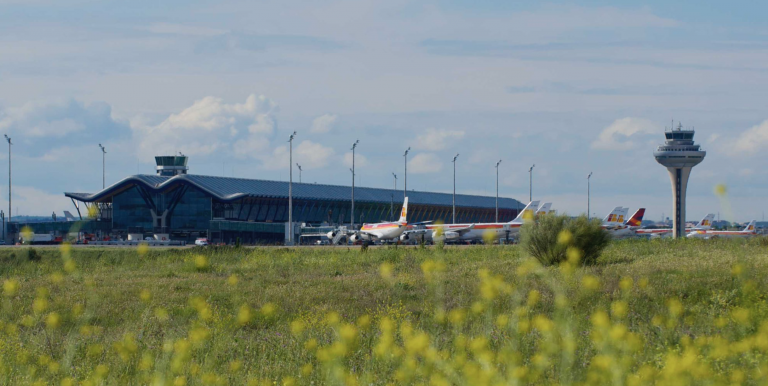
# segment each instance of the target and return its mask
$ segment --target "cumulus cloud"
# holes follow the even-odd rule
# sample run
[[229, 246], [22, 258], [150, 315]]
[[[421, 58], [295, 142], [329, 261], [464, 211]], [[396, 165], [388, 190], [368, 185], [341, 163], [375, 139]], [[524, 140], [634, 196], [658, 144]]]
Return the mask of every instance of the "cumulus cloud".
[[[307, 170], [321, 168], [327, 166], [335, 153], [333, 149], [311, 141], [306, 140], [293, 147], [293, 161], [294, 165], [297, 163], [301, 165], [303, 170]], [[286, 144], [278, 147], [269, 155], [262, 158], [264, 168], [270, 170], [279, 170], [284, 168], [287, 170], [290, 160], [289, 148]]]
[[277, 104], [264, 96], [257, 96], [252, 94], [242, 103], [229, 104], [218, 98], [209, 96], [194, 102], [193, 105], [176, 114], [172, 114], [160, 124], [154, 126], [138, 125], [134, 133], [139, 143], [139, 157], [146, 158], [162, 154], [174, 154], [178, 149], [187, 155], [208, 155], [218, 151], [231, 152], [238, 158], [259, 158], [269, 146], [269, 141], [277, 126], [276, 115], [278, 108]]
[[766, 120], [761, 123], [750, 128], [739, 135], [735, 140], [732, 145], [726, 147], [727, 151], [732, 155], [752, 155], [766, 148], [768, 144], [768, 120]]
[[318, 117], [313, 120], [310, 132], [315, 133], [327, 133], [332, 129], [335, 124], [337, 119], [337, 115], [333, 114], [325, 114]]
[[30, 145], [19, 150], [34, 157], [48, 152], [57, 147], [64, 145], [78, 145], [85, 141], [102, 141], [127, 136], [130, 132], [129, 126], [124, 122], [119, 121], [112, 117], [112, 110], [109, 104], [101, 102], [86, 104], [71, 98], [59, 100], [30, 102], [20, 107], [11, 107], [0, 111], [0, 131], [9, 135], [17, 143]]
[[[368, 165], [368, 160], [364, 155], [356, 153], [355, 156], [355, 166], [358, 167], [363, 167]], [[343, 161], [344, 165], [348, 167], [352, 167], [352, 152], [348, 152], [344, 154]]]
[[411, 173], [418, 174], [435, 173], [441, 171], [443, 167], [442, 161], [433, 153], [420, 153], [411, 158], [408, 162], [408, 172]]
[[645, 119], [628, 117], [616, 120], [601, 132], [591, 146], [593, 149], [612, 150], [626, 150], [634, 147], [637, 144], [632, 140], [642, 135], [659, 133], [658, 126], [652, 122]]
[[433, 151], [445, 149], [449, 144], [464, 137], [465, 133], [464, 131], [452, 130], [440, 130], [433, 128], [429, 128], [423, 133], [417, 136], [415, 148]]

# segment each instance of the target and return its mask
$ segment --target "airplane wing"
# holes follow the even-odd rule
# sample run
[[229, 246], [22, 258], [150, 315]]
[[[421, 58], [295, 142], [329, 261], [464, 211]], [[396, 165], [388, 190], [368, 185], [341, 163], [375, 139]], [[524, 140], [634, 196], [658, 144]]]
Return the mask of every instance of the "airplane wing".
[[428, 220], [430, 221], [426, 221], [414, 223], [409, 223], [408, 225], [416, 226], [418, 225], [422, 225], [431, 224], [435, 221], [431, 220]]

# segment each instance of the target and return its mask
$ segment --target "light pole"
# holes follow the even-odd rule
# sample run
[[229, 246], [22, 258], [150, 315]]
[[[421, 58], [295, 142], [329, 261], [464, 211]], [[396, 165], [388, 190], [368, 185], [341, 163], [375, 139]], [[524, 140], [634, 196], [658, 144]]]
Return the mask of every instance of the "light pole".
[[407, 156], [411, 148], [409, 147], [404, 153], [404, 167], [405, 165], [404, 172], [404, 195], [403, 200], [407, 195]]
[[354, 201], [355, 179], [355, 150], [360, 140], [356, 140], [353, 144], [351, 149], [353, 154], [352, 159], [352, 167], [351, 171], [352, 173], [352, 177], [351, 210], [351, 227], [354, 231], [354, 213], [355, 215], [354, 206]]
[[535, 164], [531, 166], [529, 170], [529, 202], [533, 201], [532, 200], [532, 172], [535, 166]]
[[293, 246], [293, 232], [292, 209], [292, 169], [293, 164], [292, 159], [292, 142], [297, 133], [294, 131], [289, 138], [289, 200], [289, 235], [288, 244]]
[[588, 183], [588, 203], [587, 214], [588, 220], [590, 217], [590, 183], [591, 177], [593, 173], [591, 172], [590, 172], [587, 177]]
[[452, 223], [455, 224], [456, 222], [455, 202], [456, 182], [456, 161], [459, 155], [458, 152], [457, 154], [453, 159], [453, 199], [452, 208], [453, 206], [452, 215]]
[[11, 144], [12, 146], [11, 138], [6, 135], [4, 135], [4, 136], [8, 143], [9, 155], [9, 201], [8, 218], [7, 222], [10, 223], [12, 218], [12, 213], [11, 209], [12, 195], [11, 185], [12, 181], [11, 176]]
[[302, 168], [300, 164], [296, 163], [297, 166], [300, 173], [300, 184], [302, 181]]
[[[390, 216], [390, 220], [392, 221], [394, 220], [393, 215], [394, 211], [393, 210], [393, 195], [392, 193], [391, 201]], [[393, 189], [394, 192], [397, 188], [396, 186], [397, 184], [397, 177], [395, 173], [393, 171], [392, 175], [394, 180]]]
[[101, 155], [103, 156], [102, 159], [103, 168], [102, 189], [106, 188], [105, 187], [105, 156], [106, 152], [105, 147], [101, 144], [99, 142], [99, 146], [103, 154]]
[[498, 200], [499, 192], [498, 194], [499, 188], [499, 166], [502, 161], [503, 160], [499, 160], [496, 164], [496, 201], [495, 218], [495, 222], [497, 223], [499, 222], [498, 207]]

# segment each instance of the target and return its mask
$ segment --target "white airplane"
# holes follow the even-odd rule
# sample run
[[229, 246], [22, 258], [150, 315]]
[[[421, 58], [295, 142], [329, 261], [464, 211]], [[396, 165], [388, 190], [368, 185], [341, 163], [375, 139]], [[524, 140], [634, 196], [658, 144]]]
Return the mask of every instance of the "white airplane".
[[[672, 235], [673, 228], [659, 228], [655, 229], [637, 229], [635, 233], [640, 236], [649, 236], [652, 238], [663, 237], [667, 237]], [[715, 216], [715, 214], [710, 213], [705, 216], [696, 226], [692, 227], [686, 228], [686, 234], [696, 230], [707, 230], [711, 229]]]
[[757, 234], [755, 226], [756, 221], [752, 220], [742, 231], [725, 231], [703, 230], [695, 230], [687, 234], [687, 238], [701, 238], [705, 239], [720, 238], [745, 238], [750, 237], [758, 235]]
[[635, 236], [635, 230], [641, 226], [642, 220], [645, 212], [645, 208], [640, 208], [634, 213], [632, 217], [628, 219], [625, 223], [619, 225], [613, 226], [603, 227], [612, 237], [617, 238], [623, 238], [633, 236]]
[[[353, 242], [362, 241], [375, 241], [394, 240], [398, 239], [405, 230], [407, 226], [408, 197], [406, 197], [403, 204], [400, 219], [396, 222], [386, 222], [367, 224], [363, 224], [359, 231], [349, 231], [345, 232], [350, 236], [349, 240]], [[344, 231], [336, 230], [328, 233], [327, 236], [332, 241], [339, 233]]]
[[536, 216], [547, 214], [554, 214], [557, 212], [553, 210], [551, 210], [552, 203], [548, 202], [541, 205], [536, 211]]
[[440, 240], [451, 241], [468, 241], [483, 240], [487, 237], [491, 237], [495, 240], [507, 239], [517, 235], [525, 219], [533, 219], [539, 205], [539, 201], [532, 201], [522, 210], [514, 220], [506, 223], [486, 223], [464, 224], [438, 224], [426, 225], [425, 229], [410, 231], [401, 236], [401, 241], [409, 241], [421, 237], [425, 240], [431, 240], [436, 241]]
[[629, 208], [624, 208], [620, 206], [615, 208], [604, 218], [602, 228], [608, 230], [612, 229], [617, 228], [623, 225], [626, 217], [628, 213]]

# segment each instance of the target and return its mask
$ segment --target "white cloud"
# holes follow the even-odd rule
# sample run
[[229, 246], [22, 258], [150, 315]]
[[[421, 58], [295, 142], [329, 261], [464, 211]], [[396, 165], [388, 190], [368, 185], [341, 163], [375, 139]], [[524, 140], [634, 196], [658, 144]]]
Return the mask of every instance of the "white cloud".
[[24, 145], [19, 150], [24, 154], [40, 155], [63, 145], [81, 145], [84, 141], [100, 142], [124, 136], [130, 132], [127, 125], [113, 118], [111, 106], [102, 102], [96, 102], [88, 104], [70, 98], [66, 99], [29, 102], [19, 107], [10, 107], [0, 111], [0, 132], [8, 134], [18, 144]]
[[645, 119], [628, 117], [616, 120], [599, 134], [597, 139], [593, 141], [591, 146], [593, 149], [612, 150], [626, 150], [634, 147], [637, 144], [631, 140], [631, 137], [646, 134], [654, 134], [659, 132], [657, 125], [650, 121]]
[[[48, 215], [55, 211], [60, 217], [65, 209], [74, 212], [72, 202], [61, 193], [52, 194], [36, 188], [28, 186], [13, 186], [13, 216], [22, 215]], [[0, 203], [7, 211], [8, 202], [3, 199]]]
[[[364, 167], [368, 165], [368, 160], [364, 155], [355, 153], [355, 164], [356, 168], [359, 167]], [[344, 153], [343, 164], [348, 167], [352, 167], [352, 153], [350, 152]]]
[[277, 104], [264, 96], [257, 96], [252, 94], [241, 104], [226, 104], [222, 99], [209, 96], [194, 102], [193, 105], [176, 114], [172, 114], [157, 126], [136, 125], [133, 132], [139, 143], [139, 155], [143, 158], [164, 154], [174, 154], [177, 150], [191, 156], [200, 155], [208, 155], [218, 151], [227, 152], [231, 151], [239, 158], [258, 158], [269, 146], [269, 141], [277, 125], [275, 116], [278, 110]]
[[334, 126], [338, 117], [337, 115], [333, 114], [325, 114], [318, 117], [313, 120], [310, 132], [315, 133], [326, 133], [330, 131]]
[[411, 158], [408, 162], [408, 172], [411, 173], [418, 174], [435, 173], [441, 171], [443, 167], [442, 161], [433, 153], [420, 153]]
[[417, 136], [417, 140], [414, 146], [415, 148], [433, 151], [445, 149], [449, 144], [464, 137], [465, 133], [464, 131], [452, 130], [440, 130], [433, 128], [428, 128], [424, 133]]
[[726, 146], [725, 149], [732, 155], [752, 155], [764, 149], [768, 146], [768, 120], [766, 120], [761, 123], [745, 131], [737, 137], [730, 146]]
[[[327, 166], [335, 153], [333, 149], [311, 141], [305, 140], [293, 148], [293, 160], [294, 168], [296, 163], [300, 164], [304, 170], [316, 169]], [[283, 145], [276, 148], [271, 155], [263, 156], [262, 159], [264, 168], [268, 170], [279, 170], [285, 168], [287, 171], [290, 160], [289, 149], [287, 145]]]

